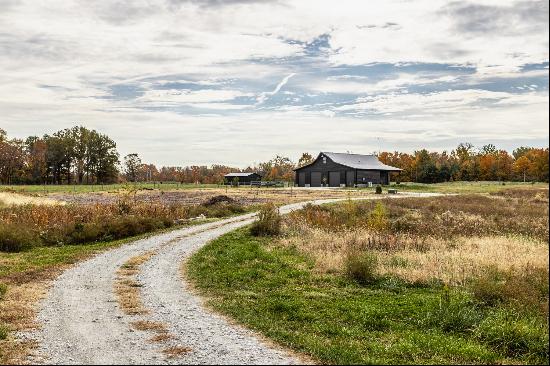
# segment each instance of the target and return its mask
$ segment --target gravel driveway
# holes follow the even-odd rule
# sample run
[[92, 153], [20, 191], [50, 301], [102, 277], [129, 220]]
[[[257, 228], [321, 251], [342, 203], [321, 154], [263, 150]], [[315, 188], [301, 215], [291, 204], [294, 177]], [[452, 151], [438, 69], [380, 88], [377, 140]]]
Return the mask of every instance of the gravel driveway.
[[[32, 333], [19, 336], [39, 341], [36, 355], [28, 360], [33, 363], [64, 364], [266, 364], [290, 364], [303, 362], [285, 351], [263, 340], [250, 331], [230, 323], [222, 317], [202, 308], [202, 300], [193, 294], [180, 275], [181, 262], [212, 239], [253, 222], [255, 214], [248, 214], [232, 218], [182, 229], [136, 241], [121, 247], [107, 251], [68, 270], [56, 279], [47, 297], [41, 304], [37, 318], [42, 328]], [[142, 266], [136, 278], [141, 285], [141, 298], [150, 315], [128, 316], [119, 307], [113, 289], [117, 276], [116, 272], [128, 259], [155, 249], [157, 253]], [[163, 344], [150, 342], [151, 333], [132, 329], [131, 322], [141, 318], [164, 323], [174, 338]], [[169, 345], [190, 348], [189, 352], [173, 358], [168, 357], [161, 352]], [[281, 207], [281, 214], [303, 207], [305, 202]], [[311, 201], [317, 204], [333, 202], [341, 199]]]

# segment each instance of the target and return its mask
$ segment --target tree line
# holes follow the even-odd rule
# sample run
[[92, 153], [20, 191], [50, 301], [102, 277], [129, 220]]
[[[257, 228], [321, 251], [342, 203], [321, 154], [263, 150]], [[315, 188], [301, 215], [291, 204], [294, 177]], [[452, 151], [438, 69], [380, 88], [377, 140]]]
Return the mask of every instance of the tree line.
[[[292, 181], [294, 177], [293, 169], [314, 161], [314, 155], [304, 152], [295, 164], [289, 157], [278, 155], [270, 160], [243, 169], [217, 164], [206, 166], [164, 166], [160, 168], [153, 164], [143, 162], [137, 153], [128, 154], [121, 160], [114, 141], [108, 136], [81, 126], [76, 126], [40, 137], [32, 136], [25, 139], [10, 139], [4, 130], [0, 129], [0, 184], [90, 184], [124, 182], [170, 181], [186, 183], [219, 184], [223, 182], [225, 173], [238, 171], [259, 173], [266, 180], [277, 180]], [[461, 143], [453, 151], [433, 152], [423, 149], [416, 151], [412, 154], [399, 152], [381, 152], [378, 157], [383, 163], [402, 169], [402, 173], [394, 174], [392, 180], [431, 183], [462, 180], [467, 181], [497, 180], [506, 181], [549, 181], [549, 148], [518, 147], [511, 154], [490, 144], [477, 149], [471, 143]]]
[[417, 151], [412, 154], [397, 152], [383, 152], [378, 157], [383, 163], [403, 169], [401, 173], [395, 175], [394, 180], [427, 183], [434, 183], [452, 181], [532, 181], [549, 182], [549, 148], [518, 147], [510, 154], [505, 150], [500, 150], [491, 144], [485, 145], [478, 149], [469, 143], [460, 143], [457, 148], [449, 152], [430, 152], [425, 149]]
[[85, 128], [80, 125], [69, 129], [64, 129], [49, 135], [47, 134], [41, 137], [31, 136], [25, 139], [9, 139], [5, 131], [0, 128], [0, 181], [4, 184], [38, 184], [107, 183], [115, 182], [118, 178], [118, 169], [119, 155], [116, 149], [116, 143], [106, 135]]

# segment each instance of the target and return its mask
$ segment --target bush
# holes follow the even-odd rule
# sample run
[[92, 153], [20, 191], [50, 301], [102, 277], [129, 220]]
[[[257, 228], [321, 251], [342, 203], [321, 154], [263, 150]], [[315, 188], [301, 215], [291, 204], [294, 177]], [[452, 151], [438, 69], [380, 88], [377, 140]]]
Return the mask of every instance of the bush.
[[377, 187], [376, 185], [375, 193], [378, 194], [382, 194], [382, 188], [379, 184]]
[[40, 245], [40, 239], [36, 232], [25, 227], [15, 224], [0, 224], [0, 251], [9, 252], [16, 252]]
[[374, 283], [378, 278], [376, 271], [377, 269], [378, 261], [376, 255], [366, 252], [361, 253], [355, 252], [350, 252], [347, 256], [345, 262], [346, 275], [351, 279], [362, 285], [366, 285]]
[[255, 236], [275, 236], [280, 234], [281, 230], [281, 217], [278, 208], [274, 204], [270, 203], [263, 206], [258, 215], [258, 219], [252, 224], [251, 229], [251, 234]]
[[388, 229], [389, 225], [388, 217], [388, 213], [386, 208], [383, 203], [377, 202], [373, 210], [369, 213], [368, 222], [368, 226], [369, 228], [378, 232], [382, 232]]

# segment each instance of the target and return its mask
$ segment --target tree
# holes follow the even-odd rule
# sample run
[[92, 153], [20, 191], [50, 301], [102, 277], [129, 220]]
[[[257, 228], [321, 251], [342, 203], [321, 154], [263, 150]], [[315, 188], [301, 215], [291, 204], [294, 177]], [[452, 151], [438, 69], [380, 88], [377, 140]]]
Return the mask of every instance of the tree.
[[137, 153], [132, 153], [124, 156], [124, 171], [126, 176], [128, 180], [132, 182], [136, 182], [137, 180], [139, 170], [142, 164], [140, 159]]
[[523, 182], [526, 182], [526, 175], [531, 166], [531, 162], [525, 155], [521, 155], [514, 163], [514, 172], [522, 174], [523, 178]]
[[306, 152], [304, 152], [298, 161], [298, 167], [301, 167], [309, 164], [313, 162], [314, 160], [312, 155]]
[[24, 167], [24, 159], [25, 157], [23, 141], [15, 139], [11, 140], [7, 139], [7, 136], [2, 129], [0, 132], [0, 182], [6, 184], [10, 184], [21, 178]]

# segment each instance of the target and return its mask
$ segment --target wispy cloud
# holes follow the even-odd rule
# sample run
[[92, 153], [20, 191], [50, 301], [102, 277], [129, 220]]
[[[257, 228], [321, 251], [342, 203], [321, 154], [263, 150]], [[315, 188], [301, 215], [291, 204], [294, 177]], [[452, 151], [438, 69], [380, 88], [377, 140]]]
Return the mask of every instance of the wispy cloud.
[[297, 74], [291, 73], [282, 79], [272, 92], [263, 92], [257, 97], [257, 101], [256, 106], [261, 104], [265, 102], [268, 98], [278, 93], [283, 86], [288, 82], [290, 78]]

